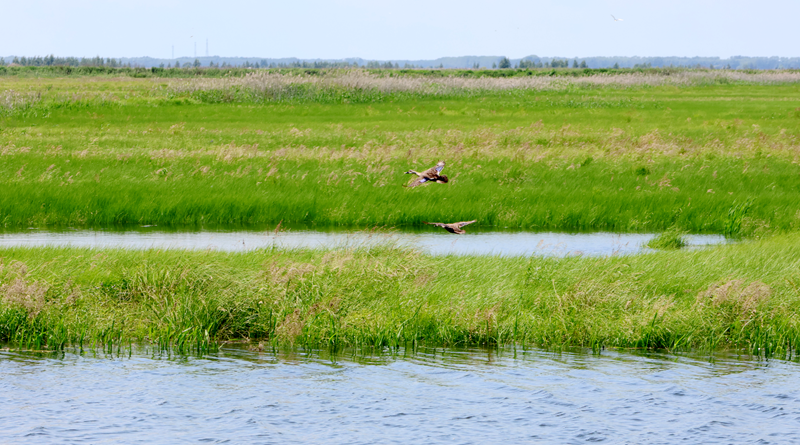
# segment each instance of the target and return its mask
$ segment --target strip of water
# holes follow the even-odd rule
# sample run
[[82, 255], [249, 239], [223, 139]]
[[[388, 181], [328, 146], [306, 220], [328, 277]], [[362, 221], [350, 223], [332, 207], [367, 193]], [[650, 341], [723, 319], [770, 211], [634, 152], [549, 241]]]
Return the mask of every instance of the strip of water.
[[[490, 231], [473, 230], [463, 235], [453, 235], [442, 230], [404, 231], [291, 230], [237, 231], [212, 230], [190, 231], [167, 231], [156, 228], [141, 228], [137, 230], [67, 230], [55, 231], [33, 230], [16, 233], [0, 233], [0, 247], [31, 246], [67, 246], [98, 248], [130, 248], [137, 249], [160, 248], [189, 249], [213, 249], [223, 251], [246, 251], [254, 249], [277, 247], [284, 248], [323, 248], [366, 247], [389, 244], [412, 248], [434, 255], [568, 256], [573, 255], [605, 256], [619, 254], [633, 254], [653, 251], [645, 246], [656, 234], [599, 232], [593, 233], [581, 233]], [[686, 235], [689, 248], [725, 243], [727, 239], [720, 235]]]
[[273, 353], [227, 348], [212, 356], [170, 358], [133, 349], [131, 355], [98, 356], [90, 354], [39, 354], [0, 350], [0, 443], [255, 443], [262, 444], [325, 443], [334, 444], [389, 443], [418, 444], [459, 443], [576, 443], [593, 442], [667, 444], [680, 443], [800, 443], [800, 365], [794, 362], [746, 360], [732, 356], [700, 357], [604, 351], [599, 355], [581, 352], [548, 353], [543, 351], [423, 350], [407, 356], [380, 356], [362, 359], [321, 357], [317, 352]]

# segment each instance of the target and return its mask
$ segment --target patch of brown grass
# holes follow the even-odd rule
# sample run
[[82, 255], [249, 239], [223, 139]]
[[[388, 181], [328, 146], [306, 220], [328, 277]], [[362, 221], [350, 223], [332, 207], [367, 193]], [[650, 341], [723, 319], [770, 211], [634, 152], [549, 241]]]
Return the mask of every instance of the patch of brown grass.
[[297, 74], [284, 74], [268, 72], [254, 72], [241, 77], [182, 79], [170, 81], [168, 89], [173, 95], [205, 91], [238, 89], [274, 97], [291, 94], [291, 86], [302, 85], [319, 89], [336, 88], [375, 91], [386, 93], [407, 92], [437, 95], [466, 91], [523, 89], [532, 90], [562, 90], [582, 86], [628, 88], [642, 86], [658, 86], [663, 85], [684, 86], [699, 85], [726, 81], [762, 84], [800, 83], [800, 73], [789, 71], [775, 71], [752, 73], [723, 70], [701, 71], [687, 71], [669, 74], [656, 73], [597, 74], [592, 76], [568, 78], [563, 77], [533, 76], [502, 78], [487, 77], [469, 78], [452, 76], [435, 78], [416, 76], [388, 76], [384, 74], [375, 74], [361, 70], [336, 70], [324, 76]]
[[293, 340], [302, 334], [302, 331], [305, 324], [299, 309], [295, 309], [286, 315], [282, 321], [277, 324], [276, 331], [277, 336], [284, 339]]
[[45, 295], [50, 287], [39, 282], [29, 282], [21, 278], [17, 278], [10, 283], [0, 286], [0, 299], [5, 304], [11, 307], [21, 308], [27, 312], [29, 317], [35, 317], [45, 308], [46, 304]]
[[745, 286], [742, 279], [736, 279], [712, 285], [705, 291], [698, 294], [696, 303], [702, 307], [728, 308], [743, 316], [751, 315], [755, 313], [759, 305], [766, 301], [772, 293], [772, 289], [767, 285], [760, 281], [754, 281]]

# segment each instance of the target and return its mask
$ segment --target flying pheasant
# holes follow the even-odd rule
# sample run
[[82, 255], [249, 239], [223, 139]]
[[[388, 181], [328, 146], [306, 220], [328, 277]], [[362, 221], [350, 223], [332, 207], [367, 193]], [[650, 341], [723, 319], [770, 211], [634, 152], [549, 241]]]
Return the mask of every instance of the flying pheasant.
[[426, 224], [433, 225], [444, 228], [446, 230], [451, 233], [458, 234], [463, 234], [467, 232], [461, 228], [465, 226], [476, 222], [478, 220], [473, 220], [471, 221], [460, 222], [454, 223], [450, 223], [448, 224], [436, 222], [423, 222]]
[[417, 172], [413, 170], [409, 170], [404, 174], [414, 174], [418, 176], [418, 178], [409, 183], [406, 187], [413, 187], [421, 185], [427, 182], [447, 183], [449, 178], [445, 175], [440, 175], [445, 165], [445, 161], [439, 161], [436, 166], [422, 172]]

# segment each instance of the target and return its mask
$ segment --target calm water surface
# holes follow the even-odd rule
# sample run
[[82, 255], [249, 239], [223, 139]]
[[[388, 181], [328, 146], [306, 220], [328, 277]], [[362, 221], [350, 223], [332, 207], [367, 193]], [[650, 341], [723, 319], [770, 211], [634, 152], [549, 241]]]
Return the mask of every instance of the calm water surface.
[[792, 362], [743, 360], [732, 357], [707, 358], [605, 351], [599, 356], [584, 353], [510, 352], [498, 353], [478, 350], [423, 351], [407, 357], [387, 356], [364, 359], [320, 357], [312, 353], [272, 354], [230, 348], [206, 358], [161, 358], [142, 351], [120, 357], [67, 354], [54, 356], [0, 350], [0, 443], [332, 443], [336, 444], [385, 443], [587, 443], [800, 443], [800, 365]]
[[[227, 251], [244, 251], [275, 246], [289, 248], [331, 248], [376, 245], [390, 243], [413, 248], [432, 254], [527, 256], [532, 255], [554, 256], [631, 254], [652, 251], [643, 246], [656, 235], [651, 234], [526, 232], [516, 231], [488, 231], [468, 226], [466, 235], [454, 235], [440, 229], [383, 232], [303, 229], [275, 232], [270, 230], [260, 231], [165, 231], [154, 227], [130, 231], [78, 230], [50, 231], [31, 230], [20, 233], [0, 233], [0, 247], [72, 245], [78, 247], [93, 247], [213, 249]], [[721, 235], [688, 235], [689, 245], [696, 247], [727, 242]]]

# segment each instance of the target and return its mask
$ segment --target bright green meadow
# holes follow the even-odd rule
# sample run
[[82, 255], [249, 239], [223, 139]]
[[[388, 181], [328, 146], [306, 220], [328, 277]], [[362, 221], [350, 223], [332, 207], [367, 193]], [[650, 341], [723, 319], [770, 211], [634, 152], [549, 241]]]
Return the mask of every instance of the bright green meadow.
[[[276, 226], [280, 221], [322, 227], [397, 228], [421, 226], [423, 221], [477, 220], [482, 229], [665, 232], [652, 244], [660, 253], [618, 258], [564, 258], [433, 257], [391, 247], [369, 251], [262, 251], [238, 254], [200, 252], [55, 249], [0, 249], [0, 340], [38, 349], [142, 341], [204, 349], [220, 340], [245, 339], [336, 346], [392, 346], [421, 343], [448, 345], [513, 343], [548, 347], [585, 347], [746, 348], [747, 352], [791, 354], [798, 342], [798, 265], [800, 261], [800, 72], [533, 70], [481, 77], [479, 72], [280, 71], [181, 78], [178, 70], [162, 78], [154, 70], [145, 78], [107, 75], [57, 77], [46, 71], [0, 72], [0, 230], [11, 232], [35, 228], [122, 228], [148, 224], [177, 229]], [[444, 159], [450, 182], [407, 189], [408, 169], [423, 170]], [[692, 251], [681, 250], [686, 233], [719, 233], [741, 241], [737, 244]]]

